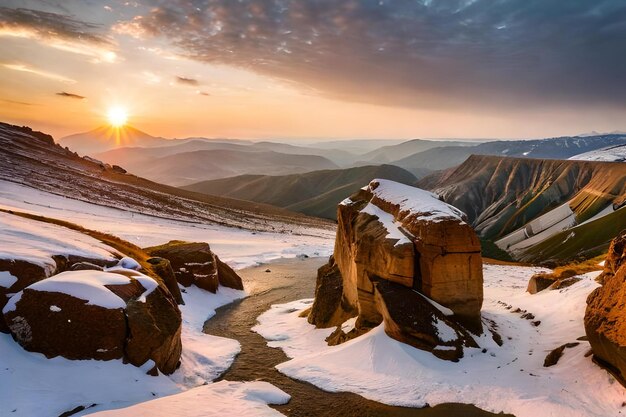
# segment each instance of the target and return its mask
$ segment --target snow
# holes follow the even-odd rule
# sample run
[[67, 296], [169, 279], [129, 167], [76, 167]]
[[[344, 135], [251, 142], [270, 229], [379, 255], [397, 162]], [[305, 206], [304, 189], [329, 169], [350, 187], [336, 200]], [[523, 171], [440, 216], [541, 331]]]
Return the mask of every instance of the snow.
[[576, 216], [569, 205], [569, 203], [565, 203], [560, 206], [536, 218], [523, 227], [509, 234], [494, 243], [502, 249], [512, 251], [518, 251], [536, 244], [556, 234], [577, 224]]
[[459, 337], [456, 331], [446, 324], [446, 323], [435, 318], [434, 325], [440, 340], [444, 342], [456, 341]]
[[[228, 387], [230, 383], [202, 385], [208, 383], [229, 367], [239, 350], [238, 341], [202, 334], [203, 321], [215, 315], [215, 309], [236, 299], [245, 296], [245, 292], [222, 287], [216, 295], [190, 286], [183, 295], [186, 303], [181, 309], [183, 316], [183, 329], [182, 334], [183, 350], [181, 367], [172, 375], [152, 377], [145, 373], [154, 365], [148, 362], [140, 368], [124, 363], [120, 360], [104, 361], [86, 360], [74, 361], [59, 357], [48, 359], [41, 354], [24, 351], [9, 335], [0, 333], [0, 390], [0, 416], [9, 415], [17, 417], [37, 417], [60, 414], [79, 406], [99, 405], [77, 415], [131, 406], [140, 402], [142, 407], [152, 407], [152, 401], [157, 400], [159, 406], [171, 411], [162, 415], [192, 415], [186, 407], [194, 408], [208, 416], [222, 405], [237, 410], [255, 410], [260, 413], [269, 412], [263, 403], [285, 402], [287, 397], [262, 383]], [[194, 394], [185, 396], [186, 392], [196, 392], [199, 396], [210, 395], [221, 402], [203, 402], [199, 399], [189, 403]], [[121, 274], [107, 273], [112, 276], [129, 281]], [[125, 415], [140, 415], [141, 410], [135, 410]], [[232, 400], [227, 404], [225, 398], [232, 396]], [[201, 386], [198, 391], [189, 388]], [[125, 410], [118, 410], [124, 415]]]
[[360, 211], [362, 212], [377, 217], [379, 221], [387, 231], [386, 239], [396, 240], [395, 246], [404, 244], [412, 243], [405, 234], [400, 230], [401, 224], [396, 222], [392, 214], [387, 213], [371, 203], [369, 203]]
[[51, 305], [49, 309], [50, 309], [51, 312], [61, 312], [62, 310], [61, 308], [55, 305]]
[[89, 236], [64, 227], [29, 219], [6, 213], [0, 211], [0, 255], [0, 259], [11, 259], [28, 261], [45, 268], [47, 273], [51, 274], [56, 268], [56, 263], [52, 257], [54, 255], [71, 255], [110, 261], [115, 261], [116, 250]]
[[413, 214], [418, 214], [421, 219], [433, 221], [438, 221], [446, 219], [454, 219], [462, 221], [465, 216], [463, 212], [456, 208], [440, 200], [437, 194], [414, 187], [398, 183], [393, 181], [380, 179], [374, 179], [370, 183], [367, 189], [377, 197], [381, 199], [395, 204], [399, 204], [401, 212], [407, 211]]
[[206, 334], [202, 332], [204, 322], [214, 316], [217, 308], [246, 296], [246, 292], [220, 286], [218, 292], [214, 294], [194, 286], [185, 289], [183, 294], [185, 305], [179, 306], [182, 312], [183, 320], [182, 336], [183, 344], [183, 349], [180, 369], [169, 377], [179, 385], [188, 388], [204, 384], [213, 380], [229, 368], [236, 356], [240, 351], [240, 343], [235, 340]]
[[0, 271], [0, 287], [6, 288], [10, 288], [18, 279], [9, 272], [7, 271]]
[[88, 414], [95, 417], [142, 417], [165, 416], [203, 417], [242, 416], [253, 416], [264, 417], [283, 416], [279, 412], [267, 406], [267, 404], [286, 404], [291, 397], [281, 390], [266, 382], [259, 381], [249, 382], [240, 382], [220, 381], [220, 382], [195, 388], [180, 394], [137, 404], [127, 408]]
[[415, 291], [431, 304], [433, 306], [439, 310], [440, 312], [446, 316], [453, 316], [454, 312], [450, 309], [440, 304], [421, 293], [416, 291]]
[[124, 257], [119, 260], [118, 264], [121, 268], [135, 270], [139, 270], [142, 268], [140, 264], [135, 260], [132, 258], [128, 257]]
[[[481, 348], [465, 348], [465, 356], [457, 363], [437, 359], [431, 354], [393, 340], [385, 334], [382, 325], [364, 335], [338, 346], [327, 346], [324, 340], [333, 329], [316, 329], [298, 314], [310, 305], [310, 299], [275, 306], [259, 317], [259, 325], [253, 329], [268, 339], [269, 346], [282, 348], [291, 360], [278, 365], [277, 369], [288, 376], [309, 382], [325, 390], [354, 392], [370, 399], [394, 405], [418, 407], [448, 402], [472, 403], [481, 408], [495, 412], [511, 413], [519, 417], [543, 416], [600, 417], [618, 415], [626, 398], [626, 391], [615, 379], [584, 355], [589, 349], [589, 342], [581, 341], [577, 347], [567, 349], [556, 366], [543, 368], [544, 357], [553, 349], [584, 335], [583, 319], [587, 295], [599, 285], [594, 280], [598, 272], [581, 275], [582, 281], [568, 288], [531, 295], [525, 291], [530, 276], [544, 270], [540, 268], [486, 265], [484, 269], [484, 291], [483, 318], [494, 321], [505, 343], [500, 347], [486, 334], [476, 339]], [[519, 313], [512, 313], [517, 308], [531, 312], [542, 323], [535, 327]]]
[[587, 152], [568, 158], [571, 160], [596, 161], [613, 162], [622, 162], [626, 161], [626, 145], [618, 145], [596, 150]]
[[[129, 283], [129, 278], [120, 274], [89, 270], [83, 271], [66, 271], [30, 285], [27, 289], [36, 291], [67, 294], [76, 298], [87, 301], [87, 305], [94, 305], [109, 309], [125, 308], [126, 304], [122, 299], [105, 287], [105, 285], [123, 285]], [[15, 310], [16, 304], [21, 298], [22, 291], [10, 299], [4, 308], [3, 313]]]
[[[291, 258], [304, 254], [311, 257], [330, 256], [333, 250], [335, 234], [334, 230], [302, 228], [295, 226], [292, 234], [283, 233], [255, 232], [212, 224], [198, 223], [160, 218], [71, 199], [38, 190], [19, 184], [0, 180], [0, 208], [42, 215], [75, 223], [87, 228], [111, 234], [129, 241], [141, 247], [153, 246], [165, 243], [173, 239], [208, 242], [220, 259], [237, 269], [262, 263], [281, 258]], [[0, 236], [0, 248], [2, 243], [3, 236]]]

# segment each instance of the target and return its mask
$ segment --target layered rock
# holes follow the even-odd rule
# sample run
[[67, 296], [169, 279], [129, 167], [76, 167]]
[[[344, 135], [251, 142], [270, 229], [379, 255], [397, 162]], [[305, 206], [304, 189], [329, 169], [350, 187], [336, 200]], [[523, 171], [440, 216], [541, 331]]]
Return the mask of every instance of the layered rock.
[[[452, 312], [454, 318], [445, 320], [458, 322], [477, 333], [482, 330], [480, 312], [482, 301], [482, 264], [479, 241], [473, 229], [465, 222], [463, 213], [441, 201], [434, 194], [412, 187], [384, 180], [374, 180], [369, 185], [341, 203], [338, 209], [338, 225], [334, 256], [329, 264], [319, 271], [315, 302], [309, 317], [310, 321], [320, 327], [338, 326], [348, 317], [358, 315], [357, 328], [371, 328], [384, 321], [387, 333], [397, 339], [421, 348], [438, 346], [436, 337], [427, 338], [419, 335], [432, 334], [433, 324], [438, 318], [437, 309], [425, 308], [421, 300], [422, 295]], [[392, 283], [395, 289], [393, 293], [406, 297], [403, 308], [397, 309], [379, 289], [389, 289]], [[424, 315], [414, 331], [402, 317], [410, 306], [413, 315]], [[468, 338], [460, 335], [461, 345], [471, 345]], [[341, 285], [338, 284], [337, 275], [341, 275]]]
[[603, 285], [592, 292], [587, 299], [587, 306], [584, 319], [585, 330], [593, 351], [594, 358], [611, 369], [622, 382], [626, 381], [626, 302], [626, 235], [626, 230], [613, 240], [605, 264], [605, 270], [602, 275]]
[[186, 287], [193, 285], [211, 292], [215, 293], [220, 285], [240, 290], [244, 289], [241, 278], [226, 264], [219, 259], [211, 250], [209, 244], [202, 242], [189, 242], [173, 240], [163, 245], [145, 248], [146, 252], [152, 256], [168, 259], [170, 263], [177, 281], [182, 285]]
[[168, 290], [151, 278], [134, 270], [119, 268], [114, 268], [107, 271], [85, 270], [64, 272], [33, 284], [11, 297], [3, 310], [4, 319], [16, 341], [27, 350], [41, 353], [49, 357], [61, 356], [70, 359], [96, 359], [101, 360], [122, 359], [140, 367], [150, 361], [154, 362], [153, 368], [167, 374], [171, 373], [177, 368], [181, 353], [181, 314], [176, 302]]

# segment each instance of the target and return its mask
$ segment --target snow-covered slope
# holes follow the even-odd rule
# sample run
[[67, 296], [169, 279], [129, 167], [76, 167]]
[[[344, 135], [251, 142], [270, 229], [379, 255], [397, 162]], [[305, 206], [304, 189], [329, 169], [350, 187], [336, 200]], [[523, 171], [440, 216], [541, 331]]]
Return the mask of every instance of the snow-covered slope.
[[[583, 319], [586, 297], [597, 285], [594, 272], [583, 276], [582, 281], [568, 288], [531, 295], [525, 291], [528, 280], [539, 268], [488, 265], [484, 267], [485, 288], [482, 314], [486, 327], [495, 328], [504, 342], [501, 347], [489, 336], [476, 337], [479, 348], [466, 350], [466, 355], [457, 363], [437, 359], [431, 354], [393, 340], [385, 334], [381, 326], [366, 334], [341, 345], [329, 347], [324, 340], [334, 329], [316, 329], [298, 314], [310, 306], [311, 299], [275, 306], [259, 318], [259, 325], [253, 329], [267, 338], [269, 346], [282, 348], [291, 360], [277, 366], [279, 371], [289, 376], [310, 382], [326, 390], [355, 392], [367, 398], [394, 405], [415, 406], [433, 405], [448, 402], [472, 403], [483, 409], [514, 414], [518, 417], [550, 416], [595, 417], [618, 416], [626, 399], [626, 391], [606, 371], [595, 365], [587, 354], [590, 344], [577, 338], [584, 336]], [[573, 347], [565, 349], [563, 356], [555, 366], [544, 367], [544, 359], [549, 352], [566, 343], [579, 343]]]
[[88, 158], [82, 158], [71, 151], [55, 144], [52, 137], [29, 129], [0, 123], [0, 180], [21, 184], [69, 198], [121, 209], [131, 212], [148, 214], [159, 218], [217, 224], [251, 230], [290, 233], [301, 227], [333, 230], [333, 226], [330, 222], [312, 218], [268, 205], [194, 193], [156, 183], [125, 173], [118, 167], [113, 167]]
[[312, 256], [328, 256], [332, 253], [334, 242], [334, 231], [303, 225], [292, 225], [290, 231], [253, 231], [211, 223], [156, 217], [122, 209], [103, 206], [64, 197], [19, 184], [0, 180], [0, 208], [31, 213], [72, 222], [87, 228], [116, 235], [141, 247], [153, 246], [165, 243], [173, 239], [208, 242], [221, 259], [236, 268], [240, 268], [282, 257], [294, 257], [301, 254]]
[[588, 152], [582, 153], [569, 158], [571, 160], [595, 161], [616, 162], [626, 162], [626, 144], [619, 145], [605, 148]]

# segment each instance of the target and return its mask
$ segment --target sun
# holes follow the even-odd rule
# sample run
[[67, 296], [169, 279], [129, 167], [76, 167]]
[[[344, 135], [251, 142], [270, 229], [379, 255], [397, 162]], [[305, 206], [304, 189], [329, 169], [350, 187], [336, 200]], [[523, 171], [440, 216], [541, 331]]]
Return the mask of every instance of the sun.
[[128, 118], [128, 114], [127, 110], [123, 107], [116, 106], [118, 107], [113, 107], [108, 109], [107, 115], [107, 119], [109, 123], [112, 127], [119, 128], [123, 126], [127, 123]]

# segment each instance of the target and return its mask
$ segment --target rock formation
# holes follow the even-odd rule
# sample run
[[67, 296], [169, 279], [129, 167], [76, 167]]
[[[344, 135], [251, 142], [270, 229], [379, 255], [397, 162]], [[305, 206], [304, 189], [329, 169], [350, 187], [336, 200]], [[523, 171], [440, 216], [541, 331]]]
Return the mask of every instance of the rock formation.
[[220, 285], [236, 289], [243, 290], [243, 284], [241, 279], [232, 268], [220, 260], [211, 250], [209, 244], [202, 242], [189, 242], [173, 240], [163, 245], [145, 248], [146, 252], [152, 256], [163, 258], [169, 260], [177, 281], [182, 285], [186, 287], [193, 285], [211, 292], [215, 293]]
[[[92, 265], [89, 269], [100, 268], [103, 266], [112, 266], [115, 264], [102, 259], [89, 259], [71, 255], [67, 256], [59, 255], [52, 256], [56, 266], [51, 268], [32, 261], [17, 259], [0, 259], [0, 271], [13, 277], [13, 282], [7, 287], [0, 285], [0, 311], [4, 307], [11, 295], [23, 290], [27, 287], [52, 275], [73, 268], [85, 268], [87, 264]], [[8, 332], [8, 328], [2, 319], [0, 322], [0, 332]]]
[[624, 301], [626, 297], [626, 229], [612, 241], [605, 264], [605, 269], [601, 276], [604, 284], [592, 292], [587, 299], [587, 306], [584, 319], [585, 330], [592, 348], [595, 359], [606, 366], [616, 374], [622, 382], [626, 381], [626, 305]]
[[[371, 328], [384, 321], [387, 335], [422, 349], [432, 350], [437, 346], [467, 346], [476, 345], [462, 325], [476, 333], [482, 332], [480, 312], [483, 297], [482, 286], [482, 264], [479, 241], [473, 229], [467, 224], [463, 213], [439, 200], [435, 194], [386, 180], [374, 180], [369, 185], [341, 203], [338, 208], [338, 226], [334, 254], [328, 265], [321, 268], [318, 274], [316, 298], [308, 320], [319, 327], [337, 326], [350, 317], [358, 315], [357, 328]], [[455, 343], [437, 335], [436, 323], [443, 323], [453, 330]], [[441, 355], [457, 359], [462, 353], [455, 347], [456, 355]], [[416, 318], [412, 322], [407, 317]]]
[[41, 353], [50, 358], [60, 356], [70, 359], [96, 359], [100, 360], [123, 359], [138, 367], [152, 361], [151, 372], [158, 370], [167, 374], [174, 372], [179, 363], [181, 354], [181, 314], [176, 302], [169, 291], [152, 278], [130, 269], [113, 268], [106, 271], [88, 270], [68, 271], [34, 283], [10, 298], [3, 310], [4, 319], [16, 341], [27, 350]]

